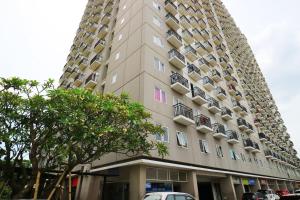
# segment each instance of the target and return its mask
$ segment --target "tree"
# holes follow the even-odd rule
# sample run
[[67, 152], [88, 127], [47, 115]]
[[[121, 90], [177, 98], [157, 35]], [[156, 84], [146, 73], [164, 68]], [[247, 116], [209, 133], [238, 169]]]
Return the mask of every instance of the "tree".
[[[157, 150], [160, 156], [164, 156], [168, 153], [165, 145], [156, 141], [151, 139], [151, 135], [159, 133], [163, 133], [161, 127], [151, 124], [151, 115], [147, 113], [141, 104], [131, 101], [127, 95], [116, 96], [111, 94], [104, 95], [98, 94], [94, 94], [90, 91], [79, 89], [72, 89], [68, 90], [60, 89], [54, 89], [52, 80], [41, 84], [35, 81], [24, 80], [16, 78], [11, 79], [1, 79], [0, 84], [1, 89], [0, 98], [6, 101], [10, 109], [5, 110], [5, 106], [0, 106], [0, 118], [1, 122], [0, 127], [6, 127], [7, 119], [11, 120], [14, 129], [1, 129], [1, 142], [10, 144], [10, 148], [4, 148], [5, 153], [4, 160], [9, 157], [11, 163], [15, 161], [10, 155], [17, 146], [23, 147], [18, 152], [23, 156], [28, 153], [32, 168], [32, 177], [27, 186], [22, 192], [21, 196], [30, 191], [35, 181], [38, 172], [51, 169], [61, 169], [63, 172], [55, 184], [59, 184], [73, 168], [79, 164], [87, 164], [109, 153], [121, 153], [130, 156], [145, 154], [150, 155], [151, 150]], [[17, 138], [14, 143], [10, 143], [13, 137]], [[10, 95], [15, 98], [3, 98]], [[12, 102], [18, 100], [16, 104]]]

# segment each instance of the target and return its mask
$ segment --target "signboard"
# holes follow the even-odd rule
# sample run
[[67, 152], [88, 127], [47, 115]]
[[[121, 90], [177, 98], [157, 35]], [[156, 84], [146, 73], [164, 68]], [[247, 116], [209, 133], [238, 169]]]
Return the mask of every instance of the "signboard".
[[255, 185], [255, 179], [250, 179], [248, 180], [249, 184], [250, 185], [252, 186]]
[[248, 179], [242, 179], [243, 186], [244, 185], [249, 185], [249, 183]]

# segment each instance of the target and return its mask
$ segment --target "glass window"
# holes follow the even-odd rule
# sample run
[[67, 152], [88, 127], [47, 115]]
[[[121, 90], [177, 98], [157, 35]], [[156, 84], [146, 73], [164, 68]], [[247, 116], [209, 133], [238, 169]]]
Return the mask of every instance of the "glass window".
[[153, 22], [156, 26], [161, 27], [161, 25], [162, 23], [158, 17], [154, 16], [153, 18]]
[[121, 34], [119, 34], [118, 38], [119, 42], [123, 37], [123, 35]]
[[158, 141], [165, 142], [169, 142], [169, 137], [168, 128], [166, 127], [162, 127], [164, 133], [162, 134], [156, 134], [156, 140]]
[[174, 195], [168, 195], [166, 199], [167, 200], [175, 200]]
[[154, 100], [165, 104], [167, 103], [166, 94], [164, 91], [157, 87], [155, 87], [154, 94]]
[[177, 142], [179, 146], [183, 147], [187, 147], [187, 135], [185, 133], [177, 131], [177, 135], [176, 133], [177, 137]]
[[216, 148], [217, 156], [221, 158], [225, 156], [223, 154], [222, 147], [220, 145], [216, 145]]
[[155, 36], [153, 36], [153, 40], [154, 44], [155, 44], [160, 47], [163, 47], [163, 45], [162, 41], [159, 37]]
[[116, 82], [117, 78], [117, 74], [114, 74], [112, 77], [111, 83], [114, 84]]
[[161, 10], [161, 6], [155, 1], [153, 1], [153, 7], [158, 10], [160, 11]]
[[118, 52], [115, 56], [115, 60], [118, 60], [120, 56], [120, 52]]
[[208, 143], [207, 140], [199, 140], [200, 150], [202, 153], [209, 153], [208, 147]]
[[175, 198], [175, 200], [186, 200], [186, 196], [184, 195], [176, 195]]
[[154, 63], [155, 69], [161, 72], [164, 72], [165, 70], [164, 62], [163, 64], [158, 58], [154, 57]]
[[144, 200], [161, 200], [161, 198], [162, 200], [161, 195], [151, 194], [147, 195], [144, 197]]

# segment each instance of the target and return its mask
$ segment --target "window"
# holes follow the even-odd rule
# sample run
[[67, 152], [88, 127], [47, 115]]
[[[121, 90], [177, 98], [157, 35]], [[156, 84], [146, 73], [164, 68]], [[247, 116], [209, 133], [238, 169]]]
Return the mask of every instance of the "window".
[[155, 69], [161, 72], [164, 72], [165, 71], [165, 67], [164, 63], [161, 62], [158, 58], [154, 57], [154, 63]]
[[200, 150], [202, 153], [209, 153], [208, 144], [207, 140], [199, 140]]
[[122, 18], [120, 24], [123, 24], [125, 20], [126, 19]]
[[156, 36], [153, 36], [153, 40], [154, 44], [155, 44], [160, 47], [163, 47], [163, 44], [160, 38]]
[[222, 147], [220, 145], [216, 145], [216, 148], [217, 156], [221, 158], [225, 156], [223, 154]]
[[114, 84], [116, 82], [117, 78], [117, 74], [114, 74], [112, 77], [111, 84]]
[[183, 147], [187, 147], [187, 135], [185, 133], [177, 131], [177, 135], [176, 133], [177, 137], [177, 142], [179, 146]]
[[169, 135], [168, 128], [166, 127], [162, 127], [162, 128], [164, 132], [163, 134], [156, 134], [156, 140], [158, 141], [165, 142], [169, 142]]
[[118, 60], [120, 56], [120, 52], [118, 52], [115, 56], [115, 60]]
[[237, 160], [240, 159], [240, 158], [236, 152], [232, 149], [229, 150], [230, 156], [233, 160]]
[[123, 35], [121, 34], [119, 34], [118, 38], [119, 42], [123, 37]]
[[166, 96], [165, 92], [159, 88], [157, 87], [155, 87], [154, 98], [154, 100], [165, 104], [167, 103]]
[[153, 7], [158, 10], [160, 11], [161, 10], [161, 6], [155, 1], [153, 1]]
[[153, 22], [156, 26], [161, 27], [161, 25], [162, 23], [158, 17], [154, 16], [153, 18]]
[[241, 158], [243, 162], [246, 162], [246, 158], [244, 154], [242, 153], [240, 153]]

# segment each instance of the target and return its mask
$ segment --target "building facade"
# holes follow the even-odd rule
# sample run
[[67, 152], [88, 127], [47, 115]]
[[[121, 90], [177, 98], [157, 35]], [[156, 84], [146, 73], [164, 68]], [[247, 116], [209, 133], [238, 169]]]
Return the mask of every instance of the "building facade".
[[296, 181], [300, 178], [298, 167], [300, 163], [292, 142], [263, 76], [247, 41], [220, 0], [89, 0], [65, 66], [63, 74], [60, 79], [60, 87], [66, 88], [81, 87], [97, 92], [119, 94], [125, 91], [134, 100], [143, 104], [152, 115], [153, 121], [163, 126], [166, 134], [151, 138], [166, 143], [169, 148], [169, 155], [162, 160], [154, 151], [152, 157], [143, 156], [130, 158], [117, 154], [110, 154], [84, 167], [85, 171], [92, 173], [113, 173], [118, 175], [105, 178], [94, 176], [82, 177], [76, 194], [80, 199], [131, 200], [140, 200], [146, 192], [159, 191], [178, 191], [187, 192], [202, 200], [236, 200], [241, 198], [241, 194], [246, 191], [255, 191], [260, 188], [285, 189], [294, 190]]

